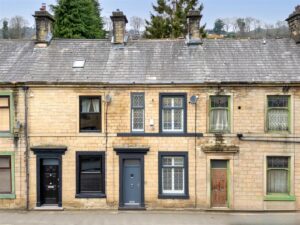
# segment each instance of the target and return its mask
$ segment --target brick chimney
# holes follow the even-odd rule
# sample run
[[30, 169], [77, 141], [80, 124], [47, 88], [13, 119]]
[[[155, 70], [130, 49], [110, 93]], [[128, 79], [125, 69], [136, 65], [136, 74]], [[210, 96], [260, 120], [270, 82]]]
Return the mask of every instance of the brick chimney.
[[295, 11], [285, 20], [288, 22], [291, 34], [291, 36], [295, 41], [298, 45], [300, 42], [300, 5], [298, 5], [295, 9]]
[[187, 43], [190, 44], [201, 44], [202, 42], [200, 31], [200, 21], [202, 17], [199, 10], [192, 10], [188, 12], [187, 17], [188, 28]]
[[116, 11], [112, 13], [111, 19], [113, 23], [113, 37], [112, 42], [115, 44], [123, 44], [127, 41], [125, 39], [126, 23], [128, 23], [128, 21], [126, 17], [123, 13], [123, 12], [117, 9]]
[[42, 46], [40, 47], [49, 45], [53, 36], [52, 34], [53, 32], [53, 22], [55, 21], [53, 16], [47, 11], [45, 2], [43, 3], [39, 11], [35, 11], [35, 14], [32, 16], [35, 18], [36, 24], [36, 44]]

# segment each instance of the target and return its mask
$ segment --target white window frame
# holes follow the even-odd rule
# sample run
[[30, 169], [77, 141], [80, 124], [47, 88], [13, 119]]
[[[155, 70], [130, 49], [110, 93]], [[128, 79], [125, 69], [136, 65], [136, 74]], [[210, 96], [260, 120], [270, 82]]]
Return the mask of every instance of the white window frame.
[[[184, 104], [184, 97], [182, 96], [175, 96], [169, 95], [171, 96], [162, 96], [162, 122], [161, 127], [162, 125], [162, 131], [165, 132], [183, 132], [184, 130], [184, 125], [185, 127], [184, 120], [185, 115]], [[181, 109], [182, 111], [182, 115], [181, 119], [182, 127], [181, 129], [175, 129], [174, 126], [175, 123], [174, 118], [174, 110]], [[164, 126], [164, 110], [171, 110], [171, 124], [172, 128], [170, 129], [165, 129]], [[163, 105], [163, 99], [165, 98], [171, 98], [172, 100], [172, 104], [170, 109], [164, 108]], [[179, 98], [177, 97], [182, 98], [183, 102], [183, 104], [182, 108], [177, 107], [179, 108], [174, 107], [174, 98]]]
[[[145, 130], [145, 94], [141, 92], [134, 92], [136, 93], [131, 93], [131, 131], [134, 132], [144, 132]], [[143, 112], [143, 128], [141, 129], [135, 129], [134, 126], [134, 111], [135, 109], [139, 109], [141, 110], [142, 108]], [[136, 95], [142, 95], [144, 100], [144, 102], [143, 107], [139, 107], [133, 106], [133, 97]]]
[[[161, 171], [162, 183], [162, 194], [184, 194], [185, 192], [185, 166], [184, 162], [185, 160], [184, 156], [162, 156], [162, 167]], [[164, 190], [164, 179], [163, 172], [164, 168], [171, 168], [172, 174], [172, 190]], [[175, 168], [183, 168], [182, 172], [183, 174], [182, 181], [183, 189], [181, 190], [175, 190], [175, 180], [174, 175], [175, 177], [175, 171], [174, 173]], [[183, 158], [183, 166], [176, 166], [174, 162], [175, 161], [174, 159], [179, 157]], [[168, 166], [163, 166], [163, 159], [166, 158], [171, 158], [172, 160], [172, 165]]]

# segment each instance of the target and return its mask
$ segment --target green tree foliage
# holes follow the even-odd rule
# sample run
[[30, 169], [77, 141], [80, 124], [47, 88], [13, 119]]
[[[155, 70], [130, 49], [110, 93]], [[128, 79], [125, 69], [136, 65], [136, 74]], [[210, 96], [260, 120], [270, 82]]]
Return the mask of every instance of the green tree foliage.
[[103, 29], [103, 24], [102, 19], [100, 15], [100, 6], [98, 0], [57, 0], [57, 5], [51, 7], [54, 13], [55, 20], [54, 29], [54, 36], [61, 38], [88, 38], [86, 39], [105, 38], [105, 32]]
[[[153, 5], [153, 10], [154, 8], [155, 13], [151, 13], [150, 21], [146, 21], [146, 26], [145, 37], [150, 39], [173, 38], [184, 37], [187, 33], [187, 21], [186, 17], [188, 12], [191, 10], [200, 10], [200, 13], [203, 9], [203, 4], [201, 4], [196, 0], [157, 0], [157, 5]], [[201, 27], [202, 34], [205, 35], [204, 29], [205, 25]]]
[[219, 35], [223, 33], [224, 33], [224, 28], [225, 24], [224, 23], [221, 19], [217, 19], [214, 24], [214, 28], [213, 29], [214, 33], [218, 34]]
[[9, 36], [8, 21], [4, 20], [3, 22], [2, 35], [3, 39], [8, 39], [9, 37]]

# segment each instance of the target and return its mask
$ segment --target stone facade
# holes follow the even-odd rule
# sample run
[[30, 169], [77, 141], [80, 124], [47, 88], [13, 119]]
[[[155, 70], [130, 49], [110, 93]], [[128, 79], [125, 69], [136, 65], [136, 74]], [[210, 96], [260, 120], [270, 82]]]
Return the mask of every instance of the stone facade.
[[[116, 152], [115, 148], [150, 148], [144, 157], [144, 189], [145, 207], [149, 209], [172, 208], [188, 208], [207, 209], [211, 208], [211, 159], [223, 159], [228, 160], [228, 208], [234, 210], [295, 210], [300, 208], [300, 170], [298, 149], [299, 145], [300, 122], [298, 118], [300, 105], [300, 92], [298, 87], [292, 87], [285, 93], [281, 86], [222, 86], [222, 95], [230, 96], [230, 109], [231, 127], [229, 133], [218, 135], [209, 132], [209, 97], [220, 93], [220, 87], [197, 86], [193, 87], [176, 85], [162, 86], [155, 85], [147, 86], [129, 85], [125, 87], [113, 86], [102, 88], [81, 85], [75, 87], [59, 86], [50, 86], [30, 87], [28, 93], [28, 123], [29, 149], [38, 146], [66, 146], [67, 150], [62, 157], [62, 207], [69, 209], [96, 209], [119, 208], [119, 157]], [[164, 199], [158, 197], [159, 189], [158, 158], [159, 152], [188, 152], [188, 199]], [[105, 151], [105, 162], [106, 166], [105, 179], [106, 198], [76, 198], [76, 151]], [[187, 133], [192, 135], [183, 135], [165, 136], [159, 134], [159, 93], [187, 93], [187, 101], [193, 94], [199, 97], [196, 105], [187, 103]], [[15, 157], [15, 190], [16, 197], [12, 199], [0, 199], [0, 208], [24, 208], [26, 204], [26, 159], [24, 129], [20, 128], [19, 138], [7, 137], [0, 138], [2, 152], [13, 152]], [[290, 195], [296, 198], [292, 200], [278, 200], [266, 201], [266, 156], [290, 156]], [[291, 133], [266, 133], [266, 100], [268, 95], [290, 95]], [[102, 133], [79, 133], [79, 96], [102, 96]], [[131, 107], [131, 97], [132, 92], [143, 92], [145, 96], [145, 133], [154, 135], [131, 135]], [[36, 205], [37, 199], [37, 181], [36, 154], [29, 150], [29, 208], [33, 209]], [[1, 91], [12, 91], [14, 97], [15, 115], [15, 120], [23, 124], [25, 120], [24, 97], [24, 90], [18, 88], [13, 90], [1, 89]], [[106, 95], [110, 95], [112, 99], [109, 104], [104, 101]], [[243, 134], [243, 138], [238, 138], [236, 134]], [[204, 134], [194, 137], [196, 127], [196, 134]], [[150, 121], [154, 121], [154, 126], [150, 125]], [[195, 106], [197, 109], [195, 118]]]

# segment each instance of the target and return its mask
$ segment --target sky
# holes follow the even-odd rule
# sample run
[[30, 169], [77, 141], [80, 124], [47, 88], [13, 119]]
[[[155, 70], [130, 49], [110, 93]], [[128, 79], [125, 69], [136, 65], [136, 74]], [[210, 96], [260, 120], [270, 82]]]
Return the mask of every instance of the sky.
[[[250, 16], [261, 20], [269, 24], [274, 24], [280, 20], [284, 20], [293, 12], [296, 5], [300, 4], [300, 0], [200, 0], [204, 5], [203, 18], [201, 22], [202, 24], [206, 23], [208, 28], [212, 28], [215, 20], [219, 18], [246, 17]], [[152, 11], [152, 4], [158, 0], [100, 0], [102, 11], [102, 16], [110, 17], [112, 11], [119, 9], [124, 12], [128, 19], [133, 16], [137, 16], [148, 19], [151, 11]], [[16, 15], [23, 16], [28, 22], [31, 27], [34, 23], [32, 16], [33, 12], [39, 9], [42, 3], [51, 4], [55, 4], [57, 0], [0, 0], [0, 20], [3, 18], [10, 18]]]

